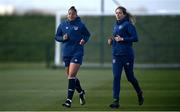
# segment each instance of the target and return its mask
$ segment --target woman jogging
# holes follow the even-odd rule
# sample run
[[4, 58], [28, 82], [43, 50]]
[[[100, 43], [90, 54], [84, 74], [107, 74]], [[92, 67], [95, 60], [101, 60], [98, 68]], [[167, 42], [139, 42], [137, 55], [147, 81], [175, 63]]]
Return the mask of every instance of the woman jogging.
[[66, 72], [68, 77], [68, 88], [67, 97], [66, 101], [62, 104], [62, 106], [67, 107], [71, 107], [72, 100], [75, 89], [79, 93], [80, 103], [82, 105], [86, 104], [85, 103], [85, 93], [83, 89], [81, 87], [80, 82], [76, 76], [80, 67], [80, 66], [82, 63], [84, 52], [84, 46], [88, 40], [90, 36], [90, 34], [86, 27], [81, 21], [80, 17], [77, 15], [77, 11], [73, 5], [68, 11], [67, 18], [67, 20], [66, 20], [60, 24], [57, 30], [56, 37], [55, 35], [55, 40], [59, 42], [62, 42], [62, 55], [64, 63], [66, 68]]
[[114, 76], [113, 83], [113, 98], [114, 100], [112, 104], [110, 104], [110, 108], [119, 108], [120, 98], [119, 96], [120, 92], [120, 83], [122, 71], [124, 67], [124, 69], [127, 79], [133, 86], [136, 91], [138, 97], [138, 101], [139, 105], [142, 105], [144, 101], [143, 94], [143, 93], [140, 87], [136, 78], [135, 78], [133, 70], [134, 66], [134, 54], [132, 46], [133, 42], [137, 42], [138, 41], [138, 37], [136, 31], [133, 21], [134, 20], [133, 16], [129, 13], [128, 13], [124, 7], [120, 6], [118, 7], [117, 7], [115, 11], [115, 15], [117, 20], [113, 30], [113, 37], [109, 38], [108, 40], [108, 44], [111, 45], [112, 45], [112, 58], [113, 78]]

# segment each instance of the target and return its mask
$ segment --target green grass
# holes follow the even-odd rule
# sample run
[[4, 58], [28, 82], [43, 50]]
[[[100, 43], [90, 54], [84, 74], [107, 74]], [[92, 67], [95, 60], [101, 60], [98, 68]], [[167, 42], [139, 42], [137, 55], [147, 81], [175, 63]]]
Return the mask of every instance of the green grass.
[[[72, 108], [68, 109], [62, 107], [61, 105], [64, 101], [66, 96], [67, 81], [66, 76], [63, 69], [47, 69], [41, 64], [5, 64], [0, 64], [0, 111], [18, 111], [23, 110], [34, 111], [47, 110], [51, 111], [55, 110], [78, 111], [93, 111], [114, 111], [108, 107], [112, 100], [112, 76], [111, 69], [80, 69], [78, 76], [84, 89], [86, 90], [86, 94], [87, 104], [84, 106], [80, 106], [77, 92], [75, 93], [73, 101]], [[151, 110], [161, 110], [165, 111], [172, 110], [180, 110], [180, 105], [180, 70], [176, 69], [136, 69], [135, 72], [137, 78], [144, 92], [145, 102], [143, 106], [139, 106], [137, 103], [137, 98], [134, 89], [126, 79], [124, 73], [123, 73], [121, 85], [121, 106], [118, 110], [127, 110], [125, 111], [134, 110], [138, 110], [142, 111]]]

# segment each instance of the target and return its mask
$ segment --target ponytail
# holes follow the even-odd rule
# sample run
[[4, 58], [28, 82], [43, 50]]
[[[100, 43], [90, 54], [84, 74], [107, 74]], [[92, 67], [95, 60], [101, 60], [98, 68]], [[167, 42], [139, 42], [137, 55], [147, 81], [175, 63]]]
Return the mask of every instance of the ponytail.
[[120, 7], [117, 7], [115, 11], [118, 9], [122, 10], [123, 14], [127, 16], [126, 17], [130, 20], [132, 24], [135, 24], [136, 23], [136, 19], [135, 18], [131, 13], [127, 12], [126, 8], [122, 6], [118, 6]]

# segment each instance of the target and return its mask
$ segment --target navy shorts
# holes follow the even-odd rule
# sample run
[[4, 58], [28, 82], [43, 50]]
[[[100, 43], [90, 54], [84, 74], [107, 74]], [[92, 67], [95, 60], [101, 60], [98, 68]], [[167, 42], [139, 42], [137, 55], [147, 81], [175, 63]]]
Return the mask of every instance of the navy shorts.
[[62, 58], [64, 59], [63, 60], [65, 67], [67, 67], [71, 64], [70, 63], [80, 64], [81, 65], [82, 64], [83, 56], [66, 56]]

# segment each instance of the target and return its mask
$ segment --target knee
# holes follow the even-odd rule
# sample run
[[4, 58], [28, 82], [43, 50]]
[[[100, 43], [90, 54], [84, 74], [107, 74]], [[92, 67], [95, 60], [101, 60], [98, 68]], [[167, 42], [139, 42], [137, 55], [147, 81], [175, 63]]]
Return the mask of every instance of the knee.
[[68, 79], [74, 79], [76, 77], [75, 73], [69, 73], [68, 75]]
[[119, 84], [120, 80], [120, 77], [118, 76], [114, 76], [113, 80], [114, 82], [118, 82]]
[[69, 74], [67, 75], [71, 76], [75, 76], [76, 74], [76, 72], [71, 72], [73, 71], [69, 72]]
[[120, 79], [120, 75], [118, 74], [113, 74], [114, 80]]
[[69, 71], [68, 76], [69, 77], [75, 77], [77, 73], [77, 71], [71, 71], [73, 70]]
[[136, 82], [136, 78], [134, 77], [128, 77], [127, 80], [131, 83], [135, 83]]
[[66, 73], [68, 77], [68, 79], [70, 79], [74, 78], [76, 73], [71, 71], [68, 70], [70, 69], [66, 69]]

